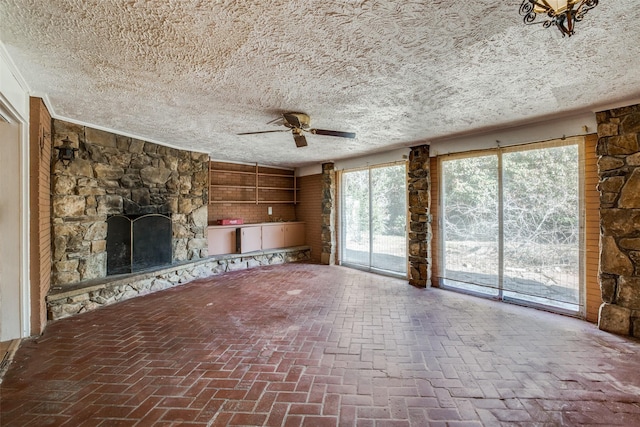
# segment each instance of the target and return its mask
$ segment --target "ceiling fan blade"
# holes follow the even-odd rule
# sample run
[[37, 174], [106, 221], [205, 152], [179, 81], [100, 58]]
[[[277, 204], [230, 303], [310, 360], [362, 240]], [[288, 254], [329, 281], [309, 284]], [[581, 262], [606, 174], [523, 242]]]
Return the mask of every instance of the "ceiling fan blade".
[[246, 135], [259, 134], [268, 133], [283, 132], [287, 132], [288, 130], [289, 129], [285, 129], [283, 130], [274, 130], [264, 131], [250, 132], [238, 133], [235, 135]]
[[295, 143], [298, 148], [307, 146], [307, 142], [305, 136], [299, 133], [294, 133], [293, 135]]
[[[275, 123], [279, 121], [283, 121], [283, 117], [280, 116], [266, 123], [267, 124], [271, 124]], [[279, 125], [283, 125], [283, 123], [279, 123]]]
[[283, 116], [286, 122], [296, 128], [302, 128], [302, 125], [297, 115], [289, 113], [283, 113]]
[[355, 138], [356, 134], [352, 132], [345, 132], [329, 130], [321, 129], [309, 129], [309, 130], [312, 134], [323, 135], [339, 137], [348, 138]]

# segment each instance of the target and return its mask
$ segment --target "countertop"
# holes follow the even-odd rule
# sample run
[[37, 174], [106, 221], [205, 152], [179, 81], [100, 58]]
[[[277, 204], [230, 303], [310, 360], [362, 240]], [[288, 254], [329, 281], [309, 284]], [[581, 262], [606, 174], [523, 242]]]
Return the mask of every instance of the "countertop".
[[273, 222], [251, 223], [237, 224], [227, 225], [223, 225], [209, 224], [207, 228], [214, 228], [218, 229], [227, 228], [236, 228], [247, 227], [264, 226], [284, 224], [288, 224], [305, 223], [302, 221], [271, 221]]

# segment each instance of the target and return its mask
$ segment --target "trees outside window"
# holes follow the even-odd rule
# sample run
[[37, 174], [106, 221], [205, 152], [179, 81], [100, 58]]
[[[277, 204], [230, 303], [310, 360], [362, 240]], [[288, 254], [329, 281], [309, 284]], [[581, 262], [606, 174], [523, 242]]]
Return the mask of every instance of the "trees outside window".
[[343, 264], [368, 269], [406, 275], [407, 268], [406, 245], [406, 225], [407, 221], [406, 194], [406, 164], [396, 164], [342, 172], [341, 181], [341, 249], [341, 259]]
[[502, 298], [516, 299], [573, 312], [580, 310], [580, 171], [579, 146], [575, 144], [543, 144], [520, 148], [499, 150], [471, 157], [454, 157], [441, 161], [443, 217], [443, 285]]

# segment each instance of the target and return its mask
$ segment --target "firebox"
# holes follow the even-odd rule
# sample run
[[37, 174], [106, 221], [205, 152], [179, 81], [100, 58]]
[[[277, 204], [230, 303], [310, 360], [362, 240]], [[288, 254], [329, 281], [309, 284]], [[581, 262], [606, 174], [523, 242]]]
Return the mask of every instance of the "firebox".
[[148, 214], [146, 215], [113, 215], [107, 219], [107, 275], [122, 274], [140, 271], [159, 266], [172, 264], [172, 222], [169, 216], [158, 214]]

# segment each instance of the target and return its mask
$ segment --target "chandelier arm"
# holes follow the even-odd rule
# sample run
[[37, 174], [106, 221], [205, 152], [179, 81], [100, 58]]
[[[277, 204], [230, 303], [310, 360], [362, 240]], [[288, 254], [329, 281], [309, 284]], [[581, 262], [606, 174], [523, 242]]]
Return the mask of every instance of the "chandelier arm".
[[[542, 4], [543, 2], [544, 6], [541, 6], [545, 8], [547, 12], [554, 12], [555, 15], [555, 11], [553, 7], [549, 4], [547, 0], [542, 0]], [[536, 1], [536, 2], [539, 6], [541, 4]]]
[[570, 36], [574, 33], [573, 29], [574, 23], [574, 14], [572, 9], [568, 9], [566, 14], [567, 16], [567, 20], [566, 18], [567, 24], [567, 30], [568, 30], [567, 34]]
[[536, 14], [534, 10], [535, 4], [535, 0], [523, 0], [523, 1], [520, 7], [519, 14], [523, 16], [523, 20], [524, 24], [528, 25], [537, 24], [536, 19]]
[[598, 5], [599, 1], [597, 0], [583, 0], [580, 4], [575, 14], [575, 21], [580, 22], [584, 17], [588, 11], [594, 8]]

